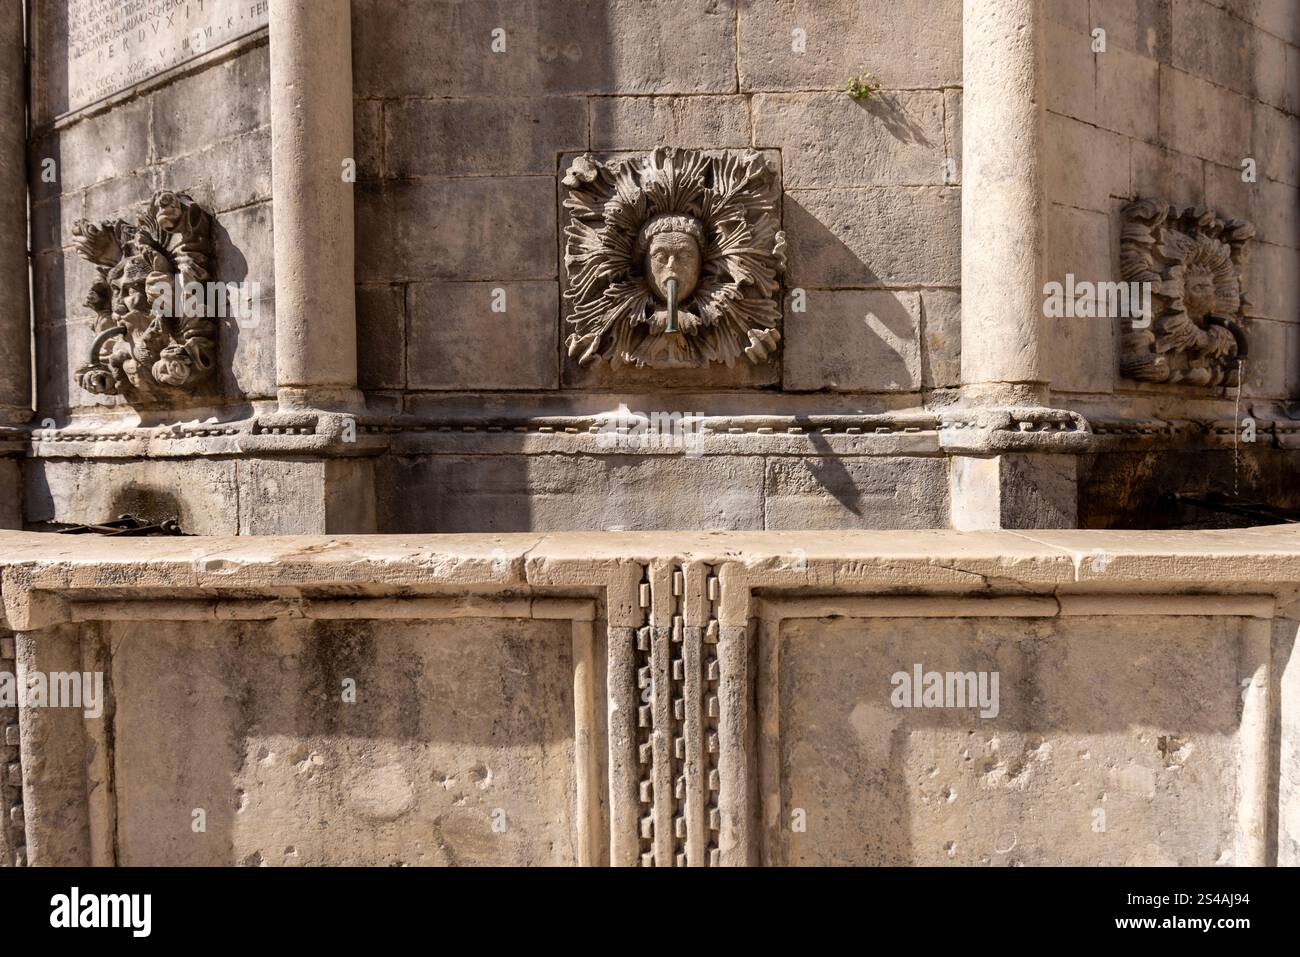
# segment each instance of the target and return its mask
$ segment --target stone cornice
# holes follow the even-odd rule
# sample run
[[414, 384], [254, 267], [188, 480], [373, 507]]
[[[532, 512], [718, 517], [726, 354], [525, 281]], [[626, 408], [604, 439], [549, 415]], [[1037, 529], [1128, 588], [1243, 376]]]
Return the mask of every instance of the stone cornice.
[[[266, 413], [235, 421], [141, 427], [114, 423], [56, 428], [0, 427], [0, 456], [95, 459], [224, 457], [371, 456], [390, 451], [400, 454], [545, 454], [550, 453], [683, 455], [680, 442], [653, 442], [653, 421], [637, 414], [519, 416], [470, 414], [414, 417], [313, 412]], [[969, 407], [936, 411], [912, 410], [874, 414], [681, 416], [678, 428], [699, 440], [696, 455], [958, 455], [1015, 452], [1071, 453], [1156, 448], [1232, 448], [1239, 426], [1231, 419], [1086, 418], [1068, 410], [1030, 407], [1002, 408]], [[1300, 420], [1256, 417], [1256, 447], [1300, 448]]]

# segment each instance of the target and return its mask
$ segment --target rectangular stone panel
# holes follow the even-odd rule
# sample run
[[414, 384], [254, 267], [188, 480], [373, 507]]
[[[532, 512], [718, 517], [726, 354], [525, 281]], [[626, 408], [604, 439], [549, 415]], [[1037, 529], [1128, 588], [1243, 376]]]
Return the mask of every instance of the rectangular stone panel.
[[71, 524], [102, 523], [126, 514], [151, 523], [175, 518], [184, 533], [191, 535], [238, 535], [239, 495], [235, 461], [222, 459], [132, 461], [60, 459], [32, 459], [25, 463], [23, 473], [26, 520], [33, 523], [52, 522]]
[[564, 4], [542, 0], [356, 0], [352, 5], [354, 73], [357, 95], [389, 98], [419, 96], [544, 96], [575, 93], [646, 94], [735, 92], [735, 0], [573, 0]]
[[1298, 255], [1296, 249], [1264, 243], [1254, 243], [1250, 253], [1251, 258], [1247, 268], [1247, 288], [1252, 301], [1247, 314], [1294, 322], [1300, 308], [1300, 270], [1297, 266]]
[[1046, 58], [1052, 65], [1044, 74], [1046, 109], [1091, 123], [1096, 121], [1099, 109], [1095, 71], [1095, 55], [1092, 49], [1093, 41], [1086, 30], [1071, 29], [1049, 18], [1044, 25], [1043, 44]]
[[[779, 808], [768, 806], [768, 821], [777, 823], [773, 861], [804, 865], [1208, 865], [1233, 863], [1238, 800], [1238, 760], [1245, 743], [1240, 738], [1240, 618], [1115, 616], [1056, 619], [969, 618], [787, 619], [781, 626], [776, 653], [779, 714], [759, 715], [764, 725], [779, 724]], [[925, 672], [998, 674], [997, 709], [953, 706], [897, 707], [917, 665]], [[802, 830], [788, 826], [797, 811]]]
[[774, 530], [939, 528], [948, 525], [948, 463], [944, 457], [827, 457], [772, 456], [766, 460], [765, 473], [764, 528]]
[[887, 89], [959, 87], [962, 63], [962, 12], [959, 0], [748, 0], [739, 7], [739, 70], [742, 91], [807, 90], [844, 90], [849, 78], [870, 69]]
[[1049, 200], [1071, 206], [1105, 212], [1110, 209], [1112, 196], [1130, 198], [1130, 139], [1055, 113], [1047, 113], [1045, 120], [1044, 132], [1045, 172], [1045, 191]]
[[[1154, 60], [1116, 46], [1096, 56], [1096, 124], [1142, 141], [1153, 142], [1159, 140], [1159, 64]], [[1059, 82], [1066, 82], [1063, 74]]]
[[[1164, 197], [1173, 204], [1187, 206], [1205, 203], [1205, 162], [1197, 157], [1134, 140], [1131, 144], [1130, 169], [1132, 195]], [[1063, 191], [1053, 192], [1053, 198], [1065, 202]]]
[[1212, 81], [1216, 84], [1248, 94], [1252, 92], [1252, 63], [1260, 54], [1251, 25], [1237, 15], [1205, 0], [1172, 0], [1172, 66]]
[[399, 178], [424, 175], [457, 176], [555, 174], [558, 154], [566, 150], [583, 149], [587, 144], [587, 110], [583, 99], [575, 97], [504, 97], [489, 99], [402, 100], [384, 106], [384, 151], [387, 175]]
[[43, 119], [80, 109], [203, 56], [267, 27], [269, 12], [269, 0], [194, 0], [175, 2], [124, 3], [119, 0], [38, 0], [33, 9], [37, 71], [36, 82], [37, 116]]
[[[1088, 14], [1092, 29], [1105, 29], [1108, 49], [1119, 47], [1150, 57], [1166, 64], [1171, 62], [1173, 25], [1170, 0], [1090, 0]], [[1076, 5], [1077, 0], [1065, 0]]]
[[433, 177], [357, 184], [356, 229], [357, 281], [370, 283], [402, 279], [425, 280], [433, 279], [500, 281], [555, 278], [557, 264], [555, 178], [550, 176]]
[[786, 323], [785, 388], [790, 391], [905, 392], [921, 388], [920, 298], [917, 292], [806, 289], [803, 312], [791, 312]]
[[[576, 861], [574, 731], [571, 624], [567, 620], [477, 619], [411, 621], [328, 621], [111, 623], [105, 636], [112, 644], [118, 863], [124, 865], [564, 865]], [[204, 830], [194, 829], [201, 811]]]
[[262, 45], [215, 65], [161, 86], [151, 95], [153, 128], [150, 132], [155, 159], [161, 160], [201, 150], [270, 124], [270, 46]]
[[[1116, 333], [1119, 321], [1112, 317], [1057, 316], [1043, 318], [1054, 346], [1046, 357], [1054, 389], [1070, 392], [1106, 393], [1113, 389], [1117, 372]], [[1052, 204], [1046, 223], [1047, 250], [1045, 280], [1067, 286], [1070, 275], [1077, 284], [1120, 281], [1118, 251], [1112, 249], [1111, 234], [1112, 218], [1102, 213]]]
[[1199, 77], [1162, 65], [1159, 76], [1159, 130], [1161, 142], [1172, 149], [1238, 168], [1252, 141], [1252, 102], [1244, 97]]
[[923, 323], [922, 384], [924, 388], [956, 387], [960, 384], [961, 324], [961, 303], [959, 290], [926, 289], [921, 292]]
[[380, 532], [504, 532], [584, 530], [763, 529], [763, 458], [758, 456], [687, 456], [680, 454], [629, 454], [591, 455], [554, 454], [444, 455], [381, 459], [376, 483], [380, 490], [379, 525]]
[[786, 288], [829, 286], [928, 285], [955, 286], [960, 283], [960, 189], [939, 187], [910, 188], [844, 188], [786, 191], [784, 202], [789, 258]]
[[407, 288], [409, 315], [407, 334], [407, 387], [413, 390], [461, 390], [554, 389], [558, 382], [558, 290], [555, 281], [527, 282], [411, 283]]
[[589, 98], [591, 148], [598, 150], [652, 150], [663, 145], [693, 148], [745, 147], [751, 144], [750, 104], [748, 98], [740, 96], [617, 96]]
[[[48, 132], [33, 141], [29, 160], [33, 169], [47, 175], [31, 175], [29, 181], [33, 199], [40, 201], [63, 195], [67, 203], [75, 200], [72, 194], [106, 180], [138, 173], [146, 168], [151, 161], [150, 142], [151, 105], [147, 98], [119, 105], [113, 109], [83, 118], [59, 130]], [[66, 233], [62, 241], [69, 242]]]
[[378, 286], [358, 286], [356, 295], [357, 325], [357, 342], [367, 344], [366, 348], [358, 350], [358, 385], [365, 390], [404, 388], [406, 368], [406, 345], [405, 286], [395, 284]]
[[944, 185], [947, 170], [945, 165], [944, 94], [939, 91], [903, 91], [878, 94], [865, 101], [854, 100], [840, 91], [820, 94], [767, 94], [754, 97], [755, 142], [760, 146], [781, 149], [785, 183], [788, 188], [813, 188], [839, 186]]

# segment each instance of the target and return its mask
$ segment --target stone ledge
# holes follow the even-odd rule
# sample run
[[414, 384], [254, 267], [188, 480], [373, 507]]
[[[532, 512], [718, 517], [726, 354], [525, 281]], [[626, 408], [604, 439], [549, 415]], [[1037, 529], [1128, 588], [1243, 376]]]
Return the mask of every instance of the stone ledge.
[[39, 627], [29, 612], [32, 599], [58, 601], [36, 617], [58, 620], [67, 602], [123, 598], [173, 601], [227, 595], [302, 599], [343, 592], [359, 597], [436, 595], [467, 587], [503, 592], [510, 589], [598, 587], [623, 565], [659, 561], [697, 561], [731, 566], [754, 588], [834, 593], [870, 587], [916, 592], [1049, 594], [1069, 591], [1142, 593], [1151, 591], [1255, 594], [1300, 588], [1300, 526], [1274, 526], [1244, 529], [1155, 532], [1085, 530], [956, 532], [952, 531], [827, 532], [605, 533], [216, 537], [121, 539], [0, 531], [0, 586], [12, 629]]

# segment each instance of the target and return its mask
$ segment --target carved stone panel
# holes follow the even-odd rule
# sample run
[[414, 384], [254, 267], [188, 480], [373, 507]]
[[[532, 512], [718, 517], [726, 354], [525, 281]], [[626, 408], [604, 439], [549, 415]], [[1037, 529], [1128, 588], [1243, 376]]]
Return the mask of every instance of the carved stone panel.
[[[736, 752], [745, 750], [736, 732], [742, 721], [735, 708], [750, 698], [744, 690], [745, 627], [729, 630], [720, 623], [721, 583], [715, 567], [701, 562], [652, 562], [644, 567], [639, 590], [642, 623], [634, 628], [610, 629], [610, 686], [616, 690], [611, 714], [634, 726], [611, 728], [612, 795], [635, 793], [635, 811], [625, 806], [613, 807], [613, 863], [655, 867], [722, 866], [744, 862], [748, 850], [743, 823], [748, 817], [743, 772], [736, 774]], [[629, 692], [635, 695], [634, 707], [624, 699]]]
[[1254, 227], [1244, 221], [1224, 218], [1204, 207], [1179, 208], [1154, 199], [1140, 199], [1124, 207], [1121, 246], [1122, 277], [1128, 283], [1150, 283], [1150, 315], [1125, 319], [1120, 370], [1125, 376], [1147, 382], [1213, 386], [1237, 384], [1241, 362], [1247, 354], [1243, 276], [1248, 241], [1254, 236]]
[[42, 120], [77, 110], [124, 91], [265, 29], [269, 19], [268, 0], [207, 0], [132, 2], [121, 0], [39, 0], [33, 6], [33, 29], [38, 60], [33, 90], [37, 117]]
[[580, 367], [607, 362], [611, 369], [704, 369], [717, 362], [732, 367], [742, 357], [755, 366], [769, 363], [778, 352], [781, 339], [780, 275], [785, 268], [785, 239], [779, 222], [779, 191], [771, 164], [754, 151], [713, 153], [661, 147], [652, 153], [606, 161], [585, 154], [572, 162], [564, 176], [566, 298], [569, 303], [567, 353]]
[[73, 226], [73, 240], [79, 255], [95, 266], [98, 275], [84, 304], [96, 312], [95, 337], [86, 363], [75, 374], [80, 387], [93, 394], [120, 395], [133, 402], [158, 403], [200, 391], [214, 375], [217, 353], [215, 316], [225, 312], [213, 299], [228, 292], [209, 282], [212, 257], [212, 215], [183, 192], [163, 191], [156, 193], [133, 224], [121, 219], [92, 223], [81, 220]]

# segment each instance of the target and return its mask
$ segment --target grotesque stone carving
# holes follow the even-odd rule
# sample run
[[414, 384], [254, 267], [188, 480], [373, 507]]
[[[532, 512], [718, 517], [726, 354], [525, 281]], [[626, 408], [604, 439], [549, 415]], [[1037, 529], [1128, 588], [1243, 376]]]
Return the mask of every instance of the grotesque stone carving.
[[1140, 199], [1125, 206], [1121, 250], [1122, 279], [1132, 283], [1151, 283], [1151, 314], [1140, 319], [1125, 319], [1121, 365], [1123, 375], [1143, 381], [1215, 386], [1236, 384], [1248, 348], [1242, 313], [1247, 302], [1242, 286], [1247, 242], [1254, 234], [1254, 227], [1244, 221], [1224, 219], [1202, 206], [1182, 209], [1151, 199]]
[[199, 390], [214, 371], [217, 348], [207, 281], [212, 254], [212, 216], [183, 192], [159, 191], [139, 214], [136, 225], [117, 219], [94, 224], [81, 219], [73, 227], [74, 243], [80, 256], [96, 266], [99, 276], [84, 303], [98, 314], [95, 339], [86, 365], [77, 371], [77, 383], [90, 393], [123, 396], [133, 401], [157, 402]]
[[741, 354], [757, 365], [773, 357], [780, 342], [779, 275], [785, 268], [785, 240], [777, 219], [777, 190], [772, 169], [758, 152], [711, 155], [692, 150], [661, 148], [648, 156], [605, 163], [587, 155], [574, 160], [562, 182], [569, 192], [563, 204], [570, 214], [565, 260], [574, 331], [567, 340], [568, 354], [584, 366], [602, 357], [615, 367], [698, 368], [717, 361], [731, 366]]

